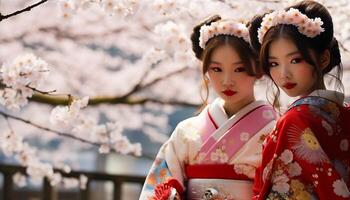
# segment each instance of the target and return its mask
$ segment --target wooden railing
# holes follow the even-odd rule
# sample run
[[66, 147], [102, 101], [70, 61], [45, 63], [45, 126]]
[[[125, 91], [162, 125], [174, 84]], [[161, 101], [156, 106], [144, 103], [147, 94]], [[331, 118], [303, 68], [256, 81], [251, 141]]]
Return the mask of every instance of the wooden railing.
[[[92, 181], [112, 182], [114, 190], [113, 193], [113, 200], [120, 200], [122, 195], [122, 185], [125, 183], [135, 183], [140, 184], [140, 188], [144, 182], [145, 178], [144, 176], [117, 175], [108, 174], [104, 173], [97, 172], [77, 171], [72, 171], [68, 174], [63, 172], [59, 170], [54, 170], [59, 172], [65, 177], [70, 177], [79, 178], [83, 173], [88, 179], [87, 186], [85, 190], [80, 190], [78, 199], [83, 200], [91, 200], [89, 194], [91, 191], [90, 185]], [[0, 172], [4, 178], [3, 188], [1, 189], [2, 193], [2, 200], [15, 200], [14, 195], [14, 190], [13, 175], [18, 172], [21, 172], [22, 174], [26, 174], [25, 172], [26, 168], [19, 166], [0, 164]], [[46, 178], [43, 182], [41, 193], [41, 199], [46, 200], [52, 200], [56, 199], [54, 191], [52, 186]]]

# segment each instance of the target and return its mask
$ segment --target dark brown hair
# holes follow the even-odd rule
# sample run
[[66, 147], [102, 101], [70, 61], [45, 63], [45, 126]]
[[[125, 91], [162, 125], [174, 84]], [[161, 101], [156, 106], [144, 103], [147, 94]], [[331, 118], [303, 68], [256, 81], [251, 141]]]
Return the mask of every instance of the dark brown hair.
[[228, 45], [234, 49], [238, 54], [242, 61], [247, 67], [247, 71], [248, 75], [253, 76], [260, 78], [262, 75], [261, 71], [257, 68], [257, 54], [255, 54], [249, 43], [247, 43], [244, 39], [229, 35], [220, 35], [213, 37], [207, 41], [205, 49], [203, 49], [199, 46], [200, 28], [204, 25], [209, 25], [214, 22], [222, 20], [219, 15], [215, 15], [208, 18], [194, 27], [193, 32], [191, 35], [192, 45], [192, 49], [198, 59], [202, 61], [202, 69], [201, 67], [203, 82], [203, 88], [205, 92], [205, 97], [203, 97], [203, 93], [201, 91], [201, 95], [203, 102], [203, 108], [207, 104], [208, 94], [209, 93], [207, 76], [206, 78], [205, 74], [207, 73], [208, 69], [211, 59], [212, 53], [219, 47], [224, 45]]
[[[268, 62], [269, 54], [269, 49], [272, 42], [282, 37], [291, 40], [296, 46], [304, 60], [309, 64], [313, 66], [314, 73], [319, 81], [319, 80], [323, 81], [323, 76], [332, 70], [332, 69], [337, 68], [337, 74], [332, 76], [336, 79], [338, 88], [343, 89], [340, 77], [341, 77], [342, 69], [340, 53], [338, 43], [334, 36], [332, 17], [323, 5], [314, 1], [309, 0], [305, 0], [286, 8], [285, 10], [292, 8], [298, 9], [302, 13], [312, 19], [319, 17], [323, 22], [324, 32], [313, 38], [310, 38], [300, 33], [295, 25], [280, 24], [269, 29], [265, 35], [261, 45], [258, 41], [257, 31], [260, 26], [264, 15], [256, 15], [251, 21], [249, 29], [250, 37], [252, 46], [259, 54], [260, 65], [265, 74], [269, 76], [271, 80], [269, 61]], [[320, 61], [321, 56], [327, 49], [330, 53], [330, 61], [328, 65], [322, 69]], [[278, 88], [274, 93], [274, 98], [272, 103], [274, 107], [278, 107], [278, 101], [280, 93], [279, 89], [275, 83], [273, 84]]]

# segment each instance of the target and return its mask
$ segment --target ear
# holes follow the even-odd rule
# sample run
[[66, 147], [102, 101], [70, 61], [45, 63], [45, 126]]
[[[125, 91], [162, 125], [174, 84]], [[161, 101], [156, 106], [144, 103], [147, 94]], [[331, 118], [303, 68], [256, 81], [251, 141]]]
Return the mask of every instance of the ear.
[[329, 65], [330, 61], [330, 52], [328, 49], [324, 51], [321, 56], [320, 62], [322, 70], [324, 69]]

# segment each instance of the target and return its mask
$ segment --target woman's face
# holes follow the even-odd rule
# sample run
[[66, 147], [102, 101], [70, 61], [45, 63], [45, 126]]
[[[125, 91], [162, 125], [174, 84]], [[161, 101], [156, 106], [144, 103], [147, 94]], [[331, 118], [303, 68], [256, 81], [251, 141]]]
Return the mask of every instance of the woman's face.
[[279, 38], [270, 44], [268, 61], [269, 65], [270, 74], [273, 80], [288, 96], [292, 97], [301, 96], [305, 96], [309, 94], [316, 89], [316, 83], [317, 77], [314, 71], [314, 67], [305, 61], [296, 46], [291, 40], [284, 38]]
[[254, 83], [256, 78], [248, 75], [247, 70], [248, 66], [242, 61], [235, 49], [228, 45], [224, 45], [217, 48], [212, 52], [210, 61], [208, 66], [208, 70], [207, 74], [209, 78], [210, 83], [216, 93], [224, 100], [226, 105], [233, 105], [236, 107], [240, 105], [244, 106], [245, 105], [254, 99]]

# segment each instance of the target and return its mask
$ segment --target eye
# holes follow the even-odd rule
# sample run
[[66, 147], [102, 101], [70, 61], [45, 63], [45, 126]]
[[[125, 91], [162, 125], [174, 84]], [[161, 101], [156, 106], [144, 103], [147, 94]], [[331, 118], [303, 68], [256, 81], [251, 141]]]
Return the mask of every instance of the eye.
[[301, 58], [295, 58], [291, 60], [291, 63], [294, 64], [300, 63], [304, 60]]
[[236, 72], [243, 72], [247, 71], [246, 67], [238, 67], [233, 71]]
[[221, 72], [222, 71], [220, 67], [210, 67], [210, 71], [211, 70], [215, 72]]
[[278, 63], [276, 62], [269, 62], [269, 67], [272, 68], [270, 67], [274, 67], [278, 66]]

